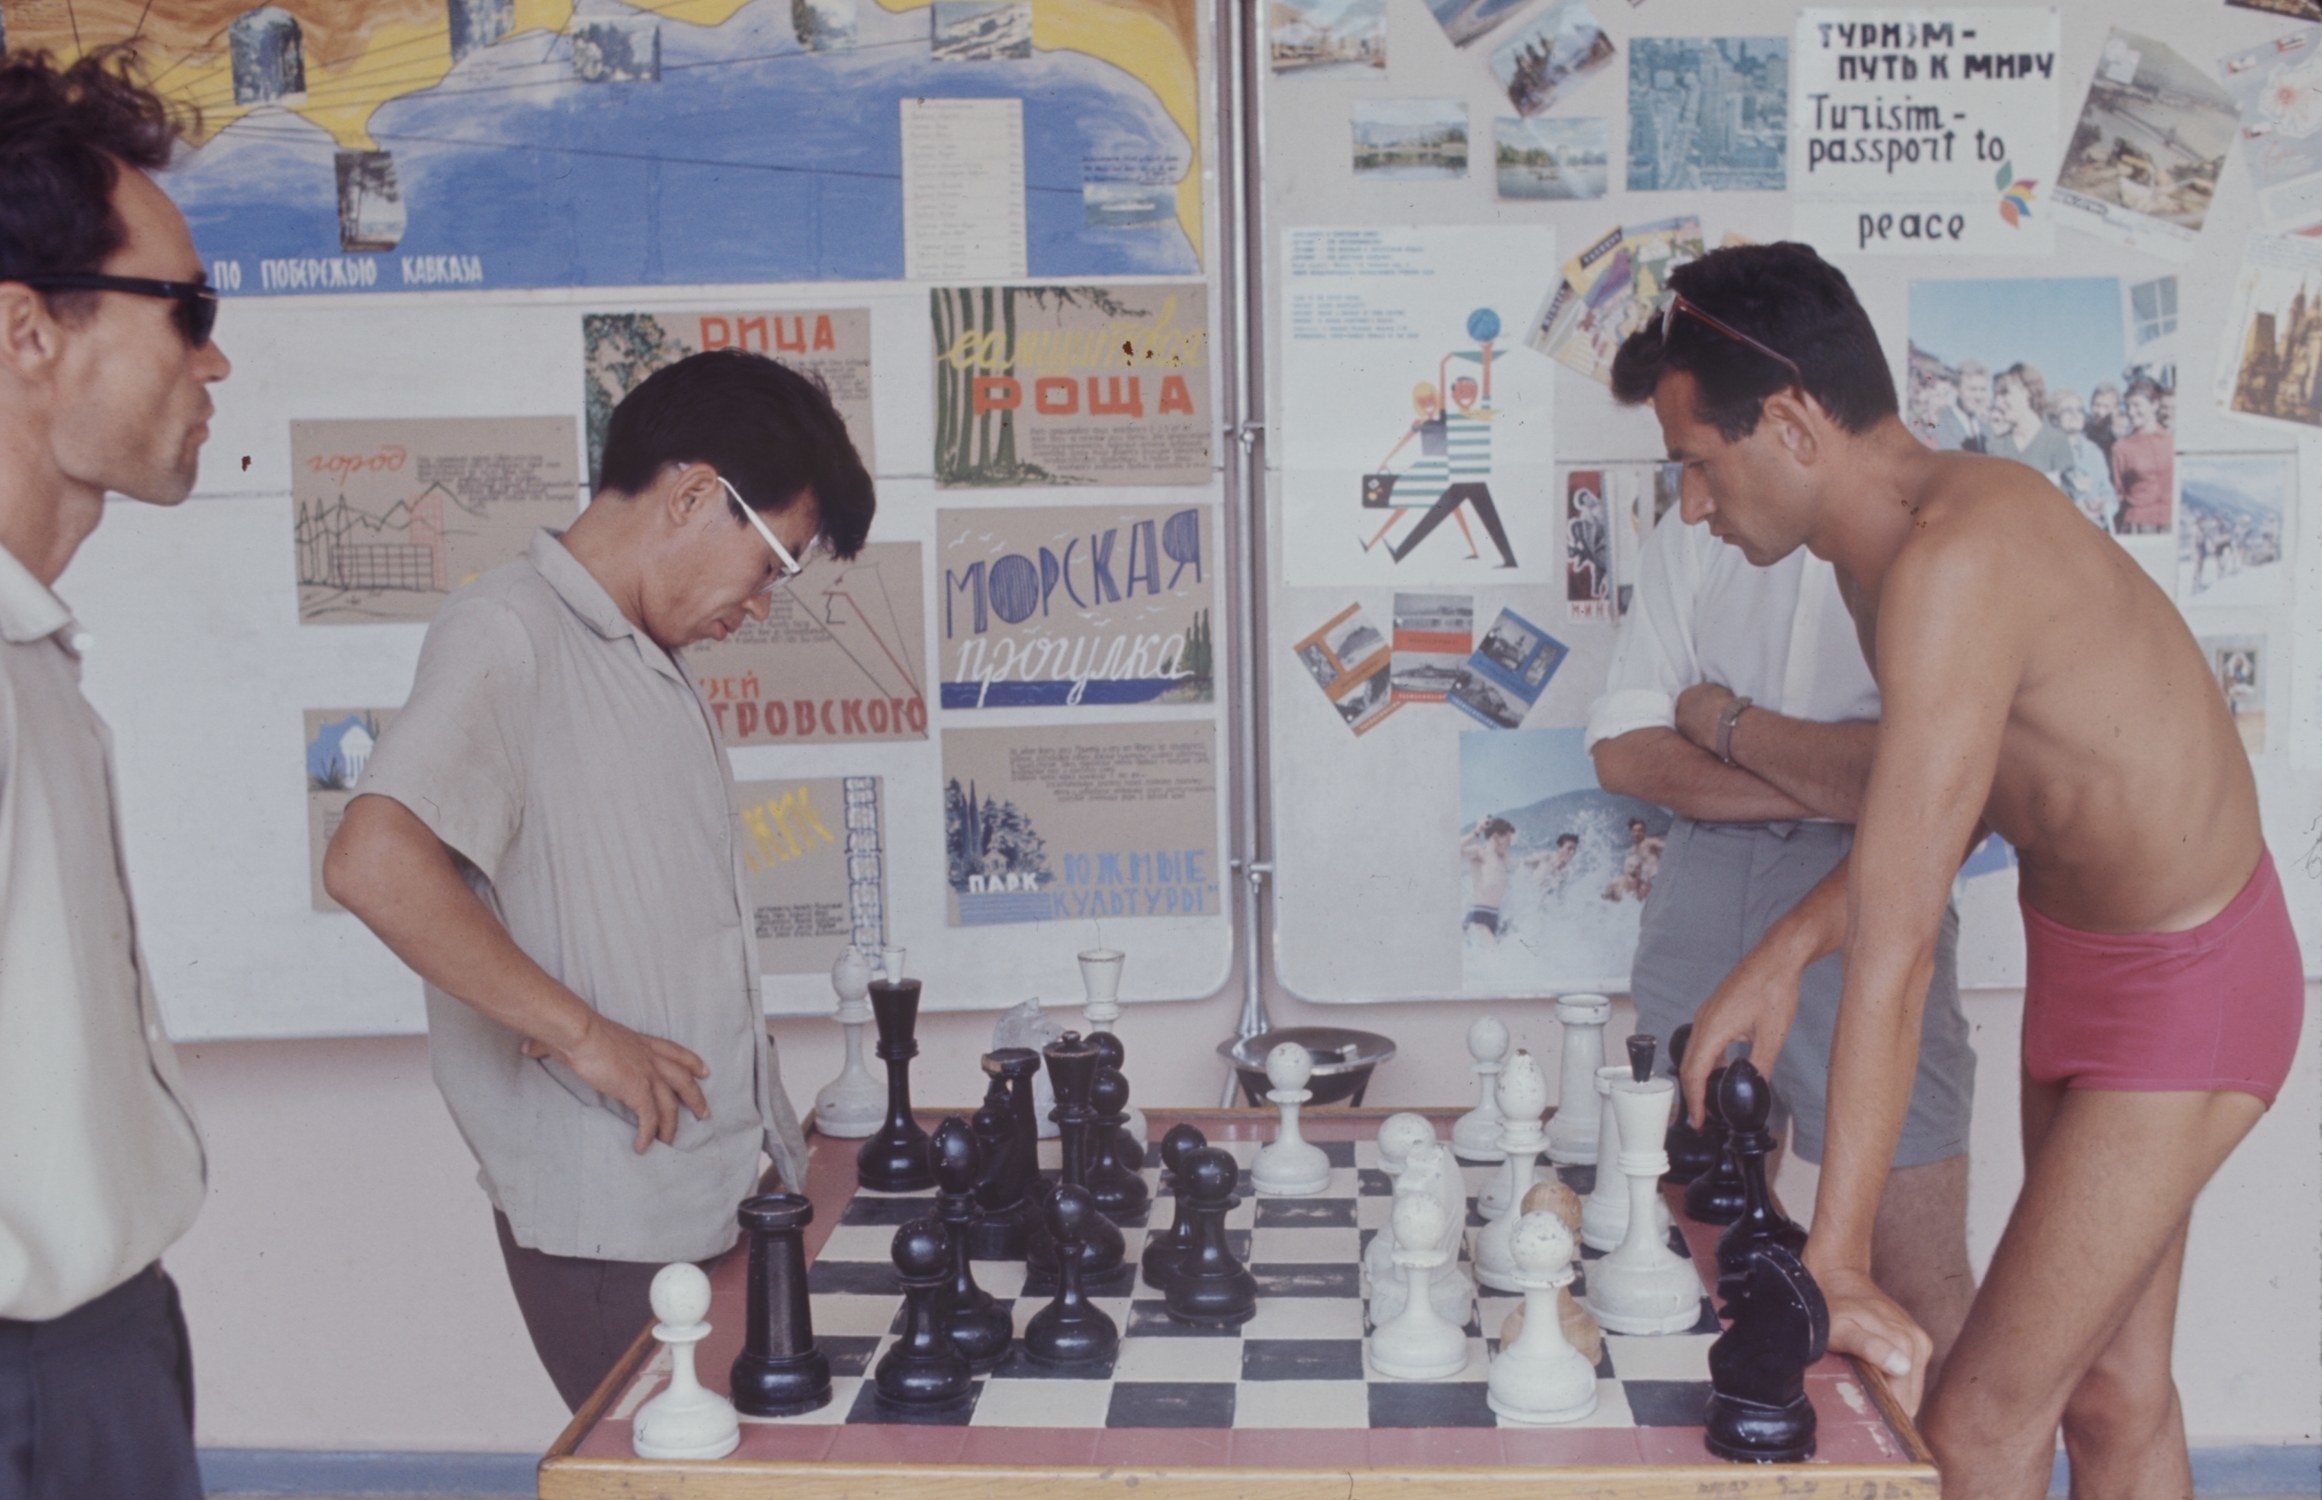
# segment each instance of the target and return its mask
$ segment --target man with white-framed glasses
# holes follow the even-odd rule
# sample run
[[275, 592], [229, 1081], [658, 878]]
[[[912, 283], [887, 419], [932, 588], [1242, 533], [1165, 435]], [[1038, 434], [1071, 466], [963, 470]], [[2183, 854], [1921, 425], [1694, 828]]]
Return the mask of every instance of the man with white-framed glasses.
[[209, 390], [230, 368], [210, 335], [217, 306], [183, 217], [147, 174], [168, 165], [176, 141], [170, 114], [122, 52], [99, 51], [61, 70], [40, 54], [0, 58], [0, 1500], [29, 1495], [116, 1495], [193, 1500], [202, 1492], [194, 1454], [192, 1359], [176, 1290], [160, 1258], [191, 1225], [205, 1193], [205, 1156], [142, 954], [123, 867], [109, 733], [81, 692], [81, 663], [92, 639], [51, 589], [103, 517], [107, 494], [172, 507], [191, 494], [212, 408]]
[[766, 357], [727, 349], [695, 355], [650, 375], [611, 413], [596, 496], [568, 531], [537, 534], [528, 555], [453, 593], [432, 620], [409, 701], [374, 751], [324, 860], [325, 886], [426, 981], [431, 1060], [446, 1102], [478, 1161], [513, 1290], [544, 1368], [576, 1411], [649, 1316], [648, 1286], [661, 1264], [717, 1255], [738, 1236], [732, 1206], [758, 1182], [762, 1150], [792, 1188], [803, 1184], [804, 1143], [763, 1023], [730, 768], [681, 651], [766, 617], [773, 593], [823, 548], [845, 560], [861, 548], [876, 506], [871, 481], [822, 386]]

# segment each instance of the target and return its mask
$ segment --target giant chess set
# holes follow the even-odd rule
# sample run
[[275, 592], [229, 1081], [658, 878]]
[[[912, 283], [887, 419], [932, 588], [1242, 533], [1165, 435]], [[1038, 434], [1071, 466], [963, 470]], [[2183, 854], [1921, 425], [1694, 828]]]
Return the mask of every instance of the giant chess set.
[[[1125, 1049], [1110, 1031], [1063, 1032], [1039, 1047], [999, 1046], [982, 1058], [988, 1089], [980, 1109], [922, 1128], [909, 1092], [920, 987], [891, 948], [875, 978], [858, 958], [837, 973], [850, 1073], [862, 1069], [853, 1030], [873, 1024], [886, 1085], [843, 1079], [822, 1097], [849, 1105], [853, 1188], [828, 1226], [803, 1193], [757, 1195], [738, 1210], [748, 1247], [746, 1325], [722, 1396], [696, 1368], [710, 1301], [706, 1276], [690, 1264], [667, 1267], [653, 1289], [658, 1349], [607, 1410], [644, 1458], [721, 1459], [742, 1443], [744, 1424], [1051, 1428], [1696, 1428], [1706, 1451], [1734, 1461], [1797, 1462], [1815, 1455], [1818, 1421], [1806, 1374], [1826, 1354], [1827, 1311], [1799, 1260], [1804, 1234], [1773, 1205], [1765, 1178], [1771, 1091], [1746, 1060], [1712, 1075], [1710, 1128], [1698, 1133], [1678, 1117], [1673, 1080], [1654, 1074], [1654, 1038], [1631, 1037], [1626, 1062], [1604, 1064], [1602, 997], [1560, 1000], [1562, 1107], [1551, 1118], [1544, 1070], [1488, 1017], [1467, 1038], [1482, 1100], [1446, 1132], [1415, 1112], [1386, 1116], [1370, 1139], [1309, 1140], [1301, 1114], [1312, 1057], [1295, 1042], [1271, 1051], [1268, 1138], [1210, 1141], [1188, 1121], [1147, 1142], [1130, 1125]], [[1096, 1020], [1118, 979], [1119, 954], [1103, 953], [1090, 980]]]

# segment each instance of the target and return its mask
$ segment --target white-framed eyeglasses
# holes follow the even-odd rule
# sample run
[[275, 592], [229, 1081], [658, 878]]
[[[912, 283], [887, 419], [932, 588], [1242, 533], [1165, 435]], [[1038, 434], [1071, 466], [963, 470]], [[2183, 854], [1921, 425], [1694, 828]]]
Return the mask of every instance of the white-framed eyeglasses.
[[806, 562], [813, 559], [820, 538], [809, 543], [803, 560], [793, 555], [758, 512], [745, 502], [731, 483], [720, 474], [717, 479], [726, 492], [735, 510], [757, 530], [778, 561], [777, 573], [761, 591], [765, 591], [796, 578], [803, 572]]

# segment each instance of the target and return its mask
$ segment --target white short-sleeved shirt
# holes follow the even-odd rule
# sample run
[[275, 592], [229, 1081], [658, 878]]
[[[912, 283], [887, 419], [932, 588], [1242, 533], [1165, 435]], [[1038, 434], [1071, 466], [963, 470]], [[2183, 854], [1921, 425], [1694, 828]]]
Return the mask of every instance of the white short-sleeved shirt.
[[118, 821], [109, 733], [80, 690], [82, 632], [63, 603], [10, 553], [0, 547], [0, 1317], [37, 1321], [58, 1317], [123, 1283], [153, 1261], [193, 1223], [206, 1189], [203, 1149], [137, 938]]
[[1786, 716], [1821, 722], [1875, 720], [1881, 702], [1830, 564], [1801, 548], [1768, 568], [1754, 567], [1738, 549], [1716, 539], [1705, 524], [1686, 525], [1674, 509], [1655, 528], [1642, 551], [1636, 592], [1620, 631], [1604, 693], [1592, 705], [1585, 736], [1587, 746], [1645, 727], [1673, 728], [1675, 699], [1686, 687], [1712, 681]]
[[726, 1249], [738, 1235], [734, 1206], [754, 1188], [763, 1147], [793, 1185], [803, 1183], [804, 1139], [780, 1080], [760, 1009], [755, 944], [747, 924], [738, 811], [728, 764], [690, 674], [633, 624], [552, 532], [537, 534], [526, 560], [496, 569], [447, 598], [430, 625], [410, 699], [373, 751], [356, 793], [388, 796], [410, 810], [471, 867], [470, 881], [532, 960], [606, 1017], [694, 1050], [709, 1067], [706, 1121], [682, 1109], [675, 1144], [633, 1153], [634, 1117], [557, 1062], [524, 1059], [519, 1035], [430, 985], [426, 992], [433, 1073], [479, 1165], [482, 1184], [522, 1245], [547, 1253], [633, 1261], [700, 1259]]

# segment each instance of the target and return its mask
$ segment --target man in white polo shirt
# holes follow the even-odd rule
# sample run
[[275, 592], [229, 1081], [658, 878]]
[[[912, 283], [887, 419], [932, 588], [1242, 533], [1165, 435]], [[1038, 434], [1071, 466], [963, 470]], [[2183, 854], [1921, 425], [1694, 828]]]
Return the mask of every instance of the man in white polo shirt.
[[[1673, 510], [1648, 538], [1604, 693], [1593, 706], [1586, 734], [1602, 786], [1676, 812], [1644, 912], [1630, 986], [1642, 1030], [1665, 1038], [1692, 1014], [1759, 939], [1847, 854], [1869, 771], [1880, 701], [1829, 564], [1800, 549], [1770, 568], [1754, 568], [1741, 553]], [[1873, 1274], [1931, 1334], [1937, 1368], [1961, 1328], [1975, 1289], [1965, 1244], [1968, 1127], [1975, 1066], [1956, 986], [1956, 912], [1945, 915], [1927, 1002], [1910, 1109], [1876, 1218]], [[1837, 954], [1806, 969], [1800, 1007], [1771, 1079], [1797, 1152], [1812, 1163], [1822, 1161], [1828, 1064], [1842, 978]]]
[[680, 649], [765, 617], [771, 596], [823, 542], [842, 560], [860, 549], [874, 513], [872, 485], [825, 390], [770, 359], [733, 350], [698, 354], [651, 375], [610, 416], [598, 494], [566, 533], [538, 533], [528, 555], [453, 593], [431, 622], [409, 701], [375, 748], [324, 861], [326, 887], [426, 981], [433, 1073], [478, 1163], [512, 1285], [539, 1357], [568, 1405], [577, 1410], [649, 1318], [648, 1282], [663, 1263], [716, 1256], [737, 1239], [736, 1206], [758, 1183], [762, 1149], [794, 1188], [804, 1182], [805, 1145], [763, 1025], [733, 777]]
[[182, 216], [146, 174], [168, 164], [175, 138], [164, 105], [132, 80], [119, 54], [98, 53], [61, 72], [40, 55], [0, 58], [0, 1499], [133, 1496], [141, 1500], [197, 1500], [191, 1357], [176, 1293], [158, 1258], [192, 1223], [206, 1190], [204, 1154], [135, 933], [106, 728], [80, 691], [81, 659], [91, 640], [51, 588], [102, 518], [107, 493], [171, 507], [191, 494], [212, 405], [207, 389], [230, 369], [210, 335], [217, 305]]

